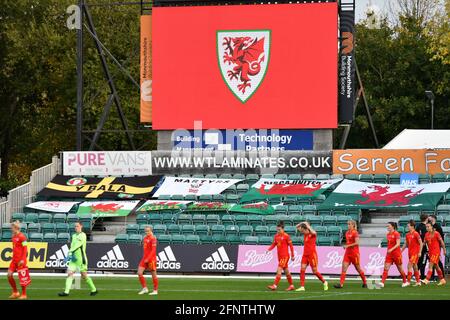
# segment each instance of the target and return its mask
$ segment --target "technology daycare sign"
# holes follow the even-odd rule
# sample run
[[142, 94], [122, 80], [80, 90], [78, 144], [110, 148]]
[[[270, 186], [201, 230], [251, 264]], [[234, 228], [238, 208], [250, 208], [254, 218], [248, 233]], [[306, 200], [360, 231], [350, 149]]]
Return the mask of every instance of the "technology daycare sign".
[[194, 149], [213, 150], [240, 150], [249, 151], [266, 150], [273, 151], [296, 150], [313, 150], [313, 130], [293, 130], [261, 129], [235, 130], [231, 129], [227, 130], [217, 130], [212, 129], [208, 130], [173, 130], [171, 138], [173, 149], [177, 151]]
[[351, 149], [347, 150], [333, 150], [333, 173], [338, 174], [393, 174], [410, 173], [425, 174], [450, 173], [450, 150], [407, 149], [401, 150], [379, 149], [368, 149], [354, 150]]
[[82, 152], [62, 152], [63, 173], [64, 175], [75, 176], [81, 175], [98, 176], [104, 176], [113, 175], [117, 176], [124, 175], [131, 175], [140, 176], [151, 175], [151, 168], [150, 163], [151, 153], [148, 151], [121, 151], [117, 152], [113, 151], [88, 151]]

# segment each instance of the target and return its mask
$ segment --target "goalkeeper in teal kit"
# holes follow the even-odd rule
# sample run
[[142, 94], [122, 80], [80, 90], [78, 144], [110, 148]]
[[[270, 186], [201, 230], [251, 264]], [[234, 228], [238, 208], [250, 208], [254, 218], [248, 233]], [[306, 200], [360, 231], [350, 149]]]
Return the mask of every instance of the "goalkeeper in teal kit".
[[75, 225], [75, 232], [72, 236], [71, 246], [66, 260], [68, 261], [68, 276], [66, 280], [64, 292], [60, 293], [59, 292], [59, 296], [68, 296], [74, 279], [74, 273], [78, 271], [86, 282], [91, 292], [90, 293], [91, 296], [95, 296], [98, 292], [94, 284], [92, 279], [88, 276], [87, 271], [88, 263], [86, 253], [86, 245], [87, 239], [86, 235], [82, 230], [82, 224], [78, 221]]

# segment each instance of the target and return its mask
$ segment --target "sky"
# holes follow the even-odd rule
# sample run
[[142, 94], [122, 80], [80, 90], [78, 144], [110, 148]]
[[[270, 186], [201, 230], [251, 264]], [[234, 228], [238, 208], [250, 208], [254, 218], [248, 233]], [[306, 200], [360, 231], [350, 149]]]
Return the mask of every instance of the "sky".
[[369, 4], [371, 4], [378, 7], [379, 8], [381, 12], [386, 12], [389, 7], [388, 6], [390, 1], [393, 2], [393, 0], [355, 0], [356, 2], [356, 22], [366, 17], [365, 13]]

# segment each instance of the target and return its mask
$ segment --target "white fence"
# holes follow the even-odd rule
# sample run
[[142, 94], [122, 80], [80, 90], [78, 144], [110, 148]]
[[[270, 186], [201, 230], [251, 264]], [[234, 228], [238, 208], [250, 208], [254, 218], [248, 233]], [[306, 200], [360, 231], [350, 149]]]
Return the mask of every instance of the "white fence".
[[0, 203], [0, 224], [2, 224], [10, 221], [12, 213], [22, 211], [23, 207], [33, 201], [36, 194], [50, 182], [53, 177], [61, 171], [60, 160], [55, 155], [52, 159], [52, 163], [33, 171], [29, 182], [14, 189], [10, 190], [6, 201]]

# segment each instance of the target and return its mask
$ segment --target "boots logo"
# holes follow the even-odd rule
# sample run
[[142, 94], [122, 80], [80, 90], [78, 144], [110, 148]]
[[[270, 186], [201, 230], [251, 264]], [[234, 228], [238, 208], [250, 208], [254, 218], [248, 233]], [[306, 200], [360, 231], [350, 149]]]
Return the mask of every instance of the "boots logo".
[[181, 263], [177, 261], [177, 260], [170, 246], [166, 246], [161, 252], [160, 251], [157, 257], [157, 267], [158, 269], [167, 270], [177, 270], [181, 269]]
[[46, 268], [66, 268], [69, 262], [65, 262], [65, 258], [68, 256], [69, 250], [68, 245], [65, 244], [58, 250], [52, 255], [49, 258], [46, 262]]
[[235, 269], [235, 264], [231, 262], [226, 252], [224, 247], [222, 246], [213, 253], [210, 257], [206, 258], [205, 262], [201, 265], [202, 270], [221, 271], [231, 271]]
[[97, 262], [97, 267], [99, 268], [112, 269], [128, 269], [129, 265], [129, 262], [125, 260], [125, 259], [119, 246], [120, 245], [115, 245], [112, 249], [108, 251], [105, 255], [101, 257], [100, 261]]

